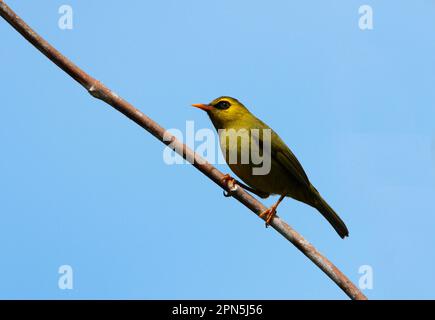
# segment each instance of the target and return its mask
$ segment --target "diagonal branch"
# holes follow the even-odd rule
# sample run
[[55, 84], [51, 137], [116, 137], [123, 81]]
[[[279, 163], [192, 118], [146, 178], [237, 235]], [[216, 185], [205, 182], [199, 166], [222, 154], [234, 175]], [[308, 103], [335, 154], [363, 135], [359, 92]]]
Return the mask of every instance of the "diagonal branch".
[[[165, 144], [170, 146], [200, 171], [223, 189], [230, 192], [228, 184], [223, 180], [224, 174], [208, 163], [191, 149], [171, 135], [162, 127], [101, 83], [78, 67], [41, 37], [33, 30], [1, 0], [0, 1], [0, 15], [18, 32], [49, 59], [85, 88], [92, 96], [105, 102], [129, 118]], [[351, 299], [366, 300], [365, 296], [346, 276], [311, 244], [279, 217], [275, 217], [271, 222], [271, 226], [305, 255], [341, 288]], [[234, 191], [230, 191], [232, 196], [257, 215], [267, 208], [240, 187]]]

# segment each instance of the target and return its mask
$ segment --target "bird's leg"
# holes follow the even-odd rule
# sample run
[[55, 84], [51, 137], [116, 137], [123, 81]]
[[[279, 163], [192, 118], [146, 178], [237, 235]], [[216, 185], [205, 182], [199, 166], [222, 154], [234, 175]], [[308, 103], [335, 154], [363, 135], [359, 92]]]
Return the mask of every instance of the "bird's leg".
[[264, 199], [268, 198], [269, 194], [261, 191], [256, 190], [248, 186], [233, 178], [228, 174], [225, 174], [223, 178], [222, 177], [222, 182], [226, 184], [230, 190], [231, 191], [228, 191], [224, 190], [223, 193], [225, 197], [231, 197], [233, 192], [237, 190], [237, 186], [241, 186], [244, 189]]
[[285, 198], [286, 194], [282, 194], [284, 195], [281, 195], [278, 201], [268, 209], [259, 214], [259, 217], [262, 218], [266, 215], [265, 222], [266, 220], [265, 224], [267, 228], [268, 226], [276, 214], [276, 210], [278, 206], [284, 198]]
[[229, 190], [229, 191], [224, 190], [223, 193], [225, 197], [231, 197], [231, 193], [237, 190], [236, 180], [229, 175], [230, 174], [225, 174], [223, 178], [222, 177], [222, 182], [226, 184], [228, 186]]

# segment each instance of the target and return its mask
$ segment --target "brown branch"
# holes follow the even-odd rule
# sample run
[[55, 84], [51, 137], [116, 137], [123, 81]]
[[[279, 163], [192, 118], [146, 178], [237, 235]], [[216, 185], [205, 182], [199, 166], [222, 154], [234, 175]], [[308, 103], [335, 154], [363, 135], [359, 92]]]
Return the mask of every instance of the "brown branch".
[[[169, 135], [166, 130], [132, 105], [117, 95], [99, 81], [93, 78], [70, 61], [34, 31], [1, 0], [0, 1], [0, 15], [17, 31], [48, 58], [84, 87], [92, 96], [105, 102], [129, 118], [167, 145], [171, 144], [178, 153], [188, 160], [200, 171], [223, 189], [229, 191], [228, 185], [222, 179], [224, 174], [208, 163], [192, 150], [173, 136]], [[352, 299], [367, 300], [365, 296], [345, 275], [312, 245], [280, 218], [276, 217], [271, 223], [272, 227], [295, 246], [329, 277]], [[267, 208], [241, 188], [237, 188], [231, 195], [257, 215]]]

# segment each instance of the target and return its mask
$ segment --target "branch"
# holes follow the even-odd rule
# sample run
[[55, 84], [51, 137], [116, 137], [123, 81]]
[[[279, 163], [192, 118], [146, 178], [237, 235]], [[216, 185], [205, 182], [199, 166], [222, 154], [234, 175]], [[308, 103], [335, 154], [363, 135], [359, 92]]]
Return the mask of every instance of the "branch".
[[[105, 102], [129, 118], [165, 144], [170, 146], [178, 153], [200, 171], [223, 189], [229, 192], [229, 186], [223, 180], [224, 174], [206, 161], [187, 146], [171, 135], [162, 127], [101, 83], [78, 67], [41, 37], [34, 31], [1, 0], [0, 1], [0, 15], [18, 32], [49, 59], [86, 89], [92, 96]], [[341, 288], [351, 299], [366, 300], [365, 296], [345, 275], [312, 245], [277, 215], [271, 222], [271, 226], [305, 255]], [[237, 188], [235, 191], [231, 191], [231, 195], [245, 206], [258, 215], [265, 210], [265, 206], [241, 188]]]

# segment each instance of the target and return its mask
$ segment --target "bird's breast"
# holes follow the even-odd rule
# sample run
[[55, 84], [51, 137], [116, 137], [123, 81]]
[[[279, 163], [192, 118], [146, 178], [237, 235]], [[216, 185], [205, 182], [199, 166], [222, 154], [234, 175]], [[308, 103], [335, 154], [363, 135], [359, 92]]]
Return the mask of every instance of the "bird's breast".
[[287, 174], [280, 164], [274, 160], [270, 152], [263, 152], [258, 144], [253, 139], [248, 132], [243, 132], [243, 129], [239, 130], [233, 129], [219, 130], [219, 137], [220, 145], [224, 158], [231, 169], [244, 183], [257, 190], [270, 194], [294, 193], [291, 190], [292, 184]]

